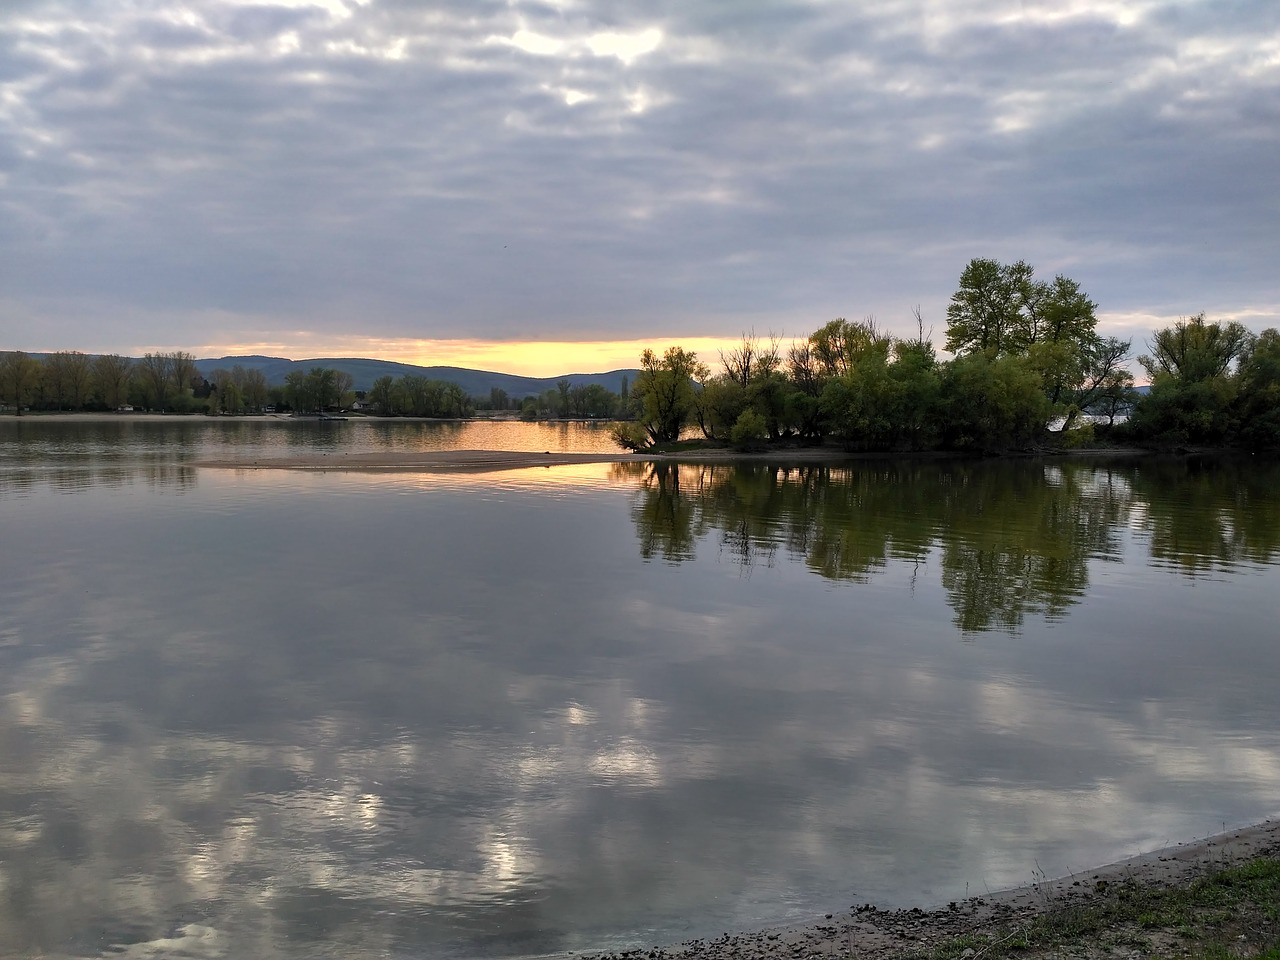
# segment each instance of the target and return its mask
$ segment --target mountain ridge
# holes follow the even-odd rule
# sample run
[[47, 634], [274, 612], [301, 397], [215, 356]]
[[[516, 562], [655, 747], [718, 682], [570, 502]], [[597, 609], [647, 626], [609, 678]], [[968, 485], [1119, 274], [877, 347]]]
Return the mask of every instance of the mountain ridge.
[[289, 373], [296, 371], [305, 373], [318, 366], [340, 370], [353, 376], [353, 389], [367, 391], [378, 378], [388, 375], [397, 378], [408, 374], [455, 383], [471, 396], [487, 396], [493, 388], [502, 389], [513, 399], [534, 396], [556, 387], [559, 381], [568, 380], [571, 386], [598, 384], [620, 394], [624, 378], [633, 385], [639, 370], [627, 368], [595, 373], [571, 373], [553, 377], [534, 377], [445, 365], [424, 366], [396, 361], [348, 357], [343, 358], [323, 357], [297, 360], [263, 355], [232, 355], [215, 358], [199, 358], [194, 363], [202, 376], [209, 377], [214, 370], [238, 365], [246, 369], [259, 369], [272, 386], [282, 385]]

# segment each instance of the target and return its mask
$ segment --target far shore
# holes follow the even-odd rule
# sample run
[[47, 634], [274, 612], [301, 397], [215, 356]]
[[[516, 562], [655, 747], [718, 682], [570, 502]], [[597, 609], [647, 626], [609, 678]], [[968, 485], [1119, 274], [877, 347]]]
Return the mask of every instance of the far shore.
[[[400, 451], [383, 453], [303, 452], [283, 457], [236, 458], [196, 461], [189, 465], [214, 469], [385, 472], [424, 472], [500, 470], [598, 463], [656, 463], [705, 464], [750, 462], [793, 465], [810, 464], [838, 464], [856, 461], [891, 460], [953, 460], [965, 456], [951, 452], [852, 452], [830, 447], [786, 447], [747, 452], [724, 448], [696, 449], [676, 452], [578, 453], [460, 449], [414, 452]], [[1047, 458], [1134, 457], [1150, 455], [1148, 451], [1125, 449], [1091, 449], [1038, 455]]]
[[[281, 457], [232, 458], [203, 460], [185, 465], [217, 469], [392, 472], [486, 471], [596, 463], [691, 463], [760, 462], [794, 464], [822, 464], [874, 460], [946, 460], [980, 458], [984, 455], [952, 451], [849, 451], [838, 447], [787, 445], [747, 451], [716, 447], [695, 448], [673, 451], [603, 452], [581, 453], [462, 449], [347, 453], [340, 450], [328, 452], [300, 451]], [[72, 413], [38, 413], [3, 417], [7, 421], [106, 422], [232, 422], [296, 424], [318, 422], [318, 418], [277, 414], [207, 417], [197, 414], [80, 412]], [[1231, 452], [1207, 449], [1161, 451], [1130, 447], [1096, 447], [1008, 453], [1001, 458], [1028, 459], [1102, 459]], [[454, 420], [398, 418], [388, 421], [357, 414], [349, 418], [353, 422], [487, 423], [504, 419], [482, 417]], [[529, 421], [548, 424], [600, 421], [552, 421]]]
[[1086, 904], [1105, 895], [1105, 891], [1127, 881], [1144, 886], [1179, 886], [1216, 871], [1263, 857], [1280, 857], [1280, 819], [1268, 821], [1147, 853], [1061, 878], [1047, 880], [930, 908], [880, 909], [870, 904], [855, 904], [808, 924], [741, 933], [726, 933], [718, 938], [692, 940], [678, 945], [643, 949], [551, 955], [576, 960], [619, 960], [626, 956], [665, 960], [785, 960], [810, 957], [873, 958], [877, 960], [918, 955], [961, 936], [986, 933], [1066, 904]]

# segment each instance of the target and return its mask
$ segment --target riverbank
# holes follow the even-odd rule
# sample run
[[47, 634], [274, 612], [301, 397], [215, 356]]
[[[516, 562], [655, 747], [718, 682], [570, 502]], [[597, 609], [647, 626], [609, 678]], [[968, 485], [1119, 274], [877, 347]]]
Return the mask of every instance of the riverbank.
[[[1164, 956], [1198, 956], [1196, 932], [1207, 924], [1231, 940], [1230, 956], [1249, 957], [1280, 943], [1280, 888], [1270, 897], [1280, 878], [1273, 859], [1280, 858], [1280, 819], [1162, 849], [1060, 879], [1037, 878], [1027, 886], [926, 909], [883, 910], [861, 903], [808, 925], [733, 934], [666, 947], [616, 952], [556, 955], [581, 960], [796, 960], [804, 958], [979, 960], [1017, 954], [1018, 958], [1079, 957], [1088, 960], [1117, 957]], [[1200, 886], [1219, 876], [1227, 887], [1243, 888], [1251, 872], [1264, 872], [1261, 904], [1245, 898], [1233, 916], [1220, 892]], [[1213, 913], [1200, 918], [1197, 907]]]
[[[958, 451], [850, 451], [838, 446], [806, 446], [793, 441], [750, 451], [710, 445], [702, 441], [684, 441], [658, 450], [570, 452], [482, 449], [346, 451], [340, 443], [326, 451], [298, 445], [282, 456], [226, 457], [204, 459], [185, 465], [242, 470], [262, 469], [423, 472], [501, 470], [592, 463], [704, 463], [748, 462], [782, 464], [830, 464], [859, 461], [894, 460], [927, 461], [984, 458], [982, 454]], [[51, 423], [149, 423], [274, 424], [284, 429], [323, 421], [284, 414], [216, 417], [131, 412], [127, 413], [38, 413], [8, 421]], [[1208, 449], [1157, 450], [1131, 447], [1100, 446], [1064, 449], [1051, 447], [997, 454], [996, 458], [1089, 460], [1223, 454], [1231, 451]], [[524, 421], [483, 418], [450, 421], [406, 418], [387, 420], [354, 415], [351, 421], [387, 424], [423, 423], [460, 425], [504, 423], [534, 427], [565, 426], [578, 421]], [[336, 431], [345, 425], [333, 424]]]

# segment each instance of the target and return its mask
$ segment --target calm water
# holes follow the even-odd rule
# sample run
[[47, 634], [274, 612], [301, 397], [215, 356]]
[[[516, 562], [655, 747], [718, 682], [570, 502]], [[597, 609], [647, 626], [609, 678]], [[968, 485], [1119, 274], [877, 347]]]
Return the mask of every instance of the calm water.
[[[152, 428], [0, 422], [0, 956], [474, 957], [664, 942], [816, 915], [858, 903], [934, 903], [1072, 870], [1280, 813], [1280, 728], [1274, 683], [1280, 672], [1280, 468], [1260, 463], [857, 463], [844, 467], [595, 465], [459, 476], [199, 471], [182, 463], [219, 451], [344, 442], [331, 434], [201, 423]], [[562, 448], [534, 426], [495, 445], [505, 449], [587, 449], [597, 435], [566, 427]], [[348, 422], [350, 440], [412, 447], [438, 435]]]

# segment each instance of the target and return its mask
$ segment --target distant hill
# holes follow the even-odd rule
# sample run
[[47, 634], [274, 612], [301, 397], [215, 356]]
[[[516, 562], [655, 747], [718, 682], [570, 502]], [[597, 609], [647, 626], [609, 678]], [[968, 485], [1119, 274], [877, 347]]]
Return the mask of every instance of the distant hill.
[[355, 390], [368, 390], [378, 378], [389, 375], [397, 379], [405, 375], [416, 375], [430, 379], [455, 383], [472, 396], [487, 397], [493, 388], [500, 388], [513, 398], [537, 395], [554, 388], [561, 379], [568, 380], [572, 386], [599, 384], [616, 393], [620, 392], [623, 378], [634, 385], [638, 369], [622, 369], [604, 373], [572, 374], [547, 378], [539, 378], [447, 366], [421, 366], [391, 361], [359, 358], [319, 358], [300, 360], [255, 355], [197, 359], [196, 365], [202, 376], [208, 377], [216, 369], [237, 366], [261, 370], [270, 385], [281, 385], [289, 373], [296, 370], [305, 373], [316, 367], [337, 369], [352, 375]]

